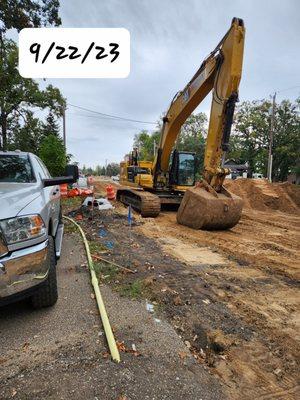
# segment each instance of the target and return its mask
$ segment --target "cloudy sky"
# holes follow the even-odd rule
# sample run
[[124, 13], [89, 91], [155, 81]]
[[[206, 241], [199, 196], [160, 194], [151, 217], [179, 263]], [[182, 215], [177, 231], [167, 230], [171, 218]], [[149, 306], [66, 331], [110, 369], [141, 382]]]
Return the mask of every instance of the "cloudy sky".
[[[131, 72], [127, 79], [53, 79], [47, 80], [59, 88], [69, 103], [97, 111], [145, 121], [157, 121], [162, 112], [166, 110], [175, 92], [183, 88], [198, 68], [205, 57], [216, 45], [230, 26], [232, 17], [239, 17], [244, 19], [246, 30], [244, 65], [242, 80], [240, 87], [240, 101], [265, 98], [275, 91], [283, 91], [278, 93], [278, 100], [285, 98], [295, 99], [300, 92], [299, 55], [300, 20], [300, 1], [296, 0], [184, 0], [60, 0], [61, 6], [60, 13], [63, 27], [125, 27], [131, 32]], [[119, 162], [132, 145], [133, 136], [142, 129], [153, 129], [153, 125], [133, 123], [100, 118], [95, 114], [87, 112], [68, 106], [67, 113], [67, 149], [80, 163], [92, 166], [105, 163], [105, 160]], [[210, 97], [196, 111], [209, 112]]]

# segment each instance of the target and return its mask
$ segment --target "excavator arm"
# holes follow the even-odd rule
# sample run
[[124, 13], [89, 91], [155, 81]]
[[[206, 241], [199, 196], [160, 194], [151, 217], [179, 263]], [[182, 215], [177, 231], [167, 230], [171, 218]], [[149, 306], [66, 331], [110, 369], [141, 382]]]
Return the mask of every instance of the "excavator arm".
[[238, 98], [238, 88], [241, 77], [245, 31], [243, 21], [234, 17], [230, 28], [218, 45], [204, 61], [199, 69], [184, 89], [176, 94], [164, 119], [159, 146], [154, 166], [154, 186], [161, 187], [168, 184], [167, 180], [170, 156], [181, 127], [189, 116], [208, 94], [212, 90], [212, 100], [207, 140], [206, 144], [203, 175], [204, 179], [216, 192], [220, 192], [226, 175], [229, 171], [221, 167], [222, 156], [228, 149], [235, 102]]

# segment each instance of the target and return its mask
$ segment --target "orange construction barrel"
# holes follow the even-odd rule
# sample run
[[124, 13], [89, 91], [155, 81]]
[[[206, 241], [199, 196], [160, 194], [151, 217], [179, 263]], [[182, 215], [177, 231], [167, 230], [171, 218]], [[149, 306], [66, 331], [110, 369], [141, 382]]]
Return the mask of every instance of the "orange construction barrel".
[[108, 185], [106, 188], [107, 195], [107, 199], [110, 200], [115, 200], [115, 196], [116, 197], [114, 189], [112, 185]]
[[68, 195], [68, 184], [61, 184], [60, 187], [60, 195], [63, 197], [67, 197]]

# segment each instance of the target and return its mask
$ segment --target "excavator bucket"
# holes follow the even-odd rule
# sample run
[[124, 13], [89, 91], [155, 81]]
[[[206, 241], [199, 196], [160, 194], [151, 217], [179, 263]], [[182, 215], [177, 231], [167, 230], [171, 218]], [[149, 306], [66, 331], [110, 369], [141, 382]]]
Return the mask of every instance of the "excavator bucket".
[[218, 230], [228, 229], [234, 227], [238, 222], [241, 216], [243, 204], [243, 200], [239, 197], [229, 192], [223, 187], [220, 193], [209, 191], [202, 187], [194, 187], [186, 191], [177, 213], [177, 221], [178, 223], [195, 229]]

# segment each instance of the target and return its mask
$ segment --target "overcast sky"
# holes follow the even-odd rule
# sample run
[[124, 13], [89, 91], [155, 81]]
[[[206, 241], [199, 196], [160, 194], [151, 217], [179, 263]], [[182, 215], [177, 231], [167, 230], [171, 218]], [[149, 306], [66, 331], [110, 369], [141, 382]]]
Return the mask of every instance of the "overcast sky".
[[[52, 79], [46, 80], [59, 88], [69, 103], [105, 113], [147, 121], [157, 121], [162, 112], [166, 110], [174, 94], [185, 86], [206, 56], [216, 45], [228, 29], [233, 16], [244, 19], [246, 30], [244, 65], [240, 91], [240, 101], [266, 98], [276, 90], [287, 89], [298, 85], [299, 87], [283, 91], [278, 94], [278, 100], [285, 98], [295, 99], [300, 92], [300, 59], [299, 48], [300, 26], [300, 1], [295, 0], [155, 0], [61, 0], [60, 13], [63, 27], [126, 27], [131, 33], [131, 72], [127, 79]], [[92, 166], [105, 163], [105, 160], [119, 162], [132, 146], [133, 136], [142, 129], [153, 129], [153, 125], [107, 120], [100, 118], [93, 114], [68, 106], [67, 115], [67, 148], [81, 164]], [[210, 105], [210, 97], [196, 110], [208, 112]]]

